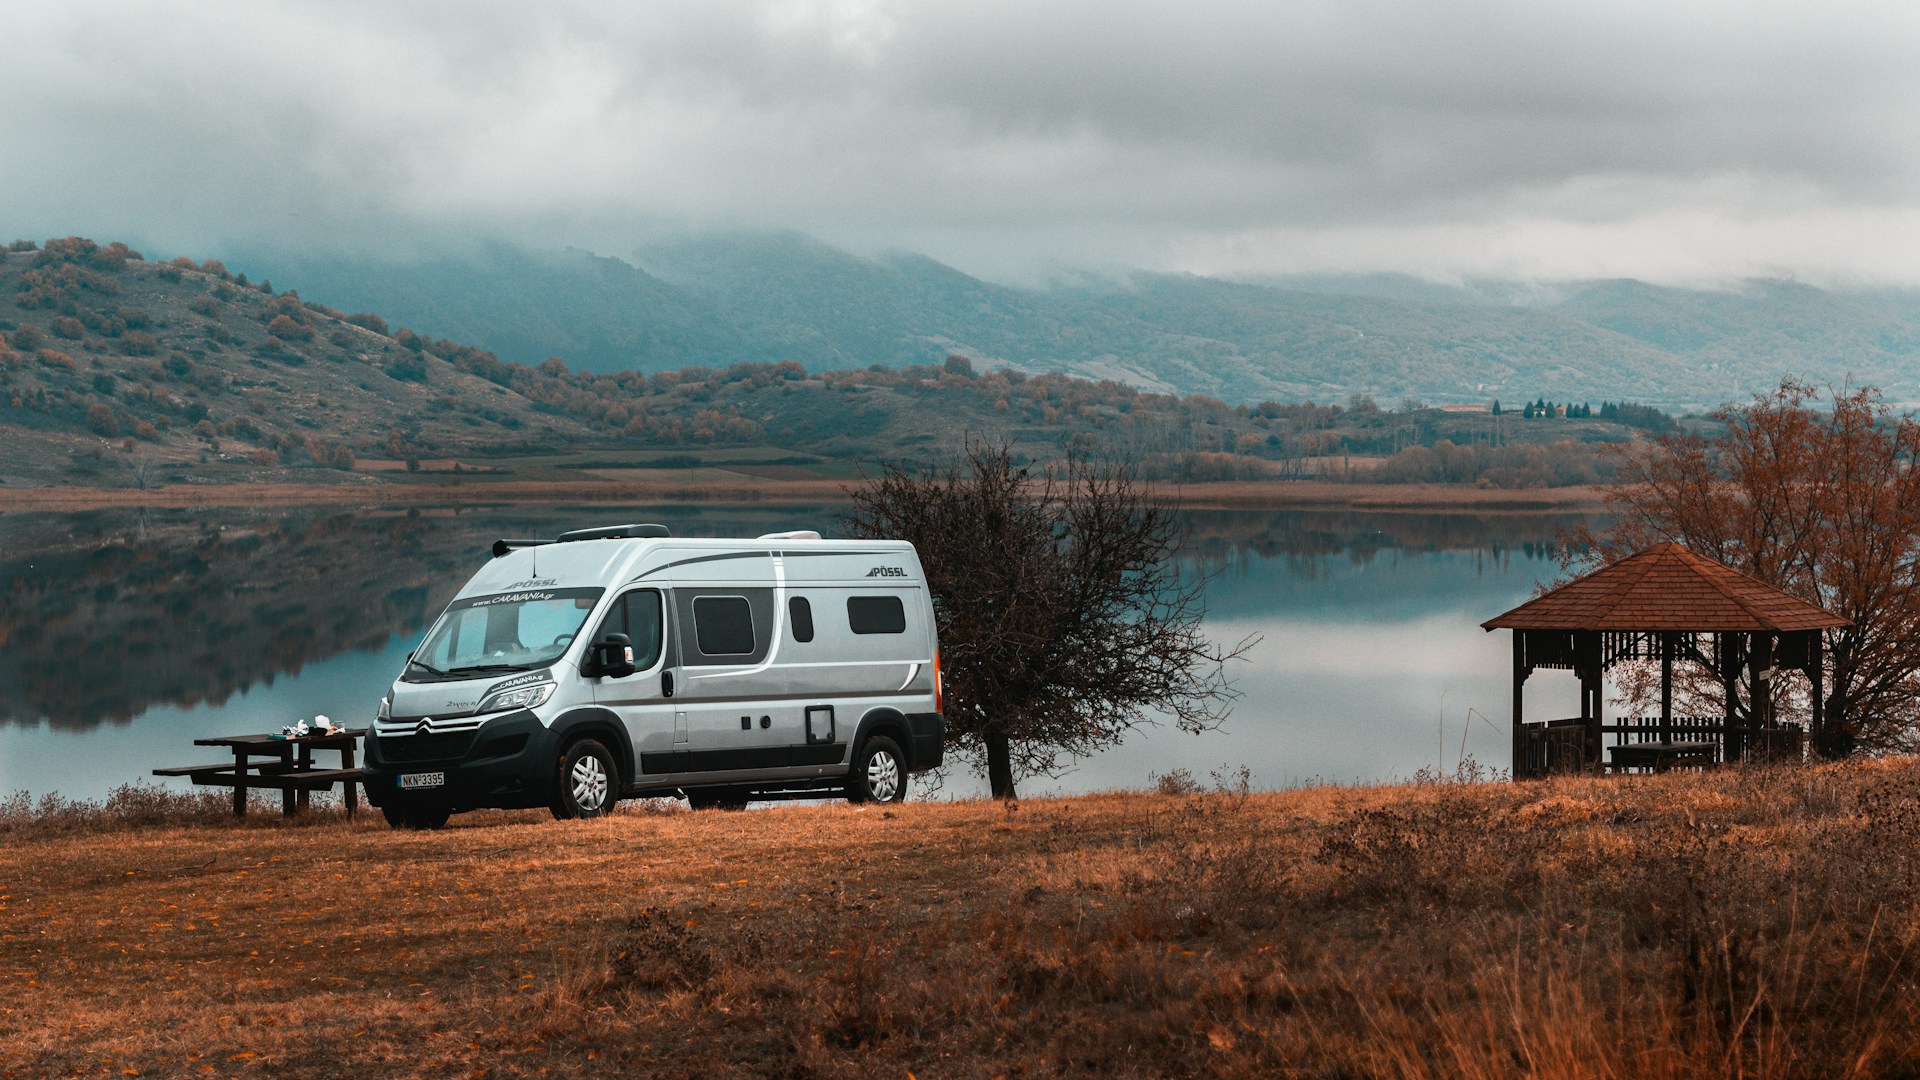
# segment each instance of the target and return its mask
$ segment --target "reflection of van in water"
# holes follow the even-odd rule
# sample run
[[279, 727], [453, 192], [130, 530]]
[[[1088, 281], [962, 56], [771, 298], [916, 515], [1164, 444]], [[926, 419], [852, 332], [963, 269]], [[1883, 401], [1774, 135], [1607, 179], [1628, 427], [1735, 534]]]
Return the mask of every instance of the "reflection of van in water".
[[672, 539], [661, 525], [633, 525], [565, 533], [555, 541], [500, 540], [492, 558], [456, 596], [385, 696], [366, 743], [364, 786], [395, 826], [436, 827], [457, 810], [548, 806], [560, 818], [608, 813], [619, 798], [682, 794], [695, 807], [742, 806], [751, 799], [844, 796], [853, 801], [904, 799], [908, 775], [941, 764], [944, 736], [932, 605], [916, 551], [904, 541], [827, 541], [808, 531], [747, 539]]

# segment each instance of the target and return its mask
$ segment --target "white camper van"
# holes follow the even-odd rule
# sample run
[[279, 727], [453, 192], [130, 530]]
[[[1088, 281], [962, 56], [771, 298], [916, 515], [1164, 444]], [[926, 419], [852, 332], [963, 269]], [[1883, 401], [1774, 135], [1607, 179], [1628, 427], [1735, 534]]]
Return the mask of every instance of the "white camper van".
[[370, 799], [394, 826], [439, 827], [453, 811], [547, 806], [560, 818], [604, 815], [623, 797], [683, 796], [696, 808], [745, 805], [750, 799], [844, 797], [882, 803], [904, 799], [908, 775], [940, 765], [945, 744], [933, 609], [916, 551], [905, 541], [828, 541], [809, 531], [747, 539], [676, 539], [659, 525], [631, 525], [567, 532], [554, 541], [499, 540], [491, 561], [457, 594], [388, 691], [366, 741], [364, 783]]

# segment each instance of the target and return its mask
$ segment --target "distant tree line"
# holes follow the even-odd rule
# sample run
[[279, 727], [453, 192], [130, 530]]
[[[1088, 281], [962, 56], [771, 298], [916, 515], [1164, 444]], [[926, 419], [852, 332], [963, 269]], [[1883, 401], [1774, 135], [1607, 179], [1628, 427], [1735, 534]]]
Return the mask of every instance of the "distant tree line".
[[[1549, 418], [1588, 419], [1596, 418], [1655, 433], [1669, 432], [1677, 428], [1672, 416], [1654, 407], [1634, 403], [1604, 401], [1597, 412], [1590, 403], [1555, 403], [1542, 397], [1524, 404], [1521, 413], [1523, 419]], [[1496, 416], [1511, 415], [1512, 410], [1505, 408], [1497, 398], [1492, 404], [1491, 411]]]

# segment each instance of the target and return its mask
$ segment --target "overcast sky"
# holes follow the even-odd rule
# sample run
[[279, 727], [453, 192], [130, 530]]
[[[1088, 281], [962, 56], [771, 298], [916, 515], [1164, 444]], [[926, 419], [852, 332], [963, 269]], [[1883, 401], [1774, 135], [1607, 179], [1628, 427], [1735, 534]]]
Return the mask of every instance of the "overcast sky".
[[13, 0], [0, 5], [0, 233], [137, 238], [169, 255], [285, 243], [362, 244], [406, 238], [495, 237], [621, 254], [659, 230], [790, 227], [862, 250], [913, 249], [987, 276], [1022, 277], [1058, 268], [1132, 266], [1230, 274], [1396, 270], [1443, 278], [1633, 276], [1681, 283], [1775, 274], [1815, 281], [1920, 283], [1920, 3], [1889, 2], [1338, 0], [1324, 3], [1094, 0], [800, 0], [659, 2], [109, 2]]

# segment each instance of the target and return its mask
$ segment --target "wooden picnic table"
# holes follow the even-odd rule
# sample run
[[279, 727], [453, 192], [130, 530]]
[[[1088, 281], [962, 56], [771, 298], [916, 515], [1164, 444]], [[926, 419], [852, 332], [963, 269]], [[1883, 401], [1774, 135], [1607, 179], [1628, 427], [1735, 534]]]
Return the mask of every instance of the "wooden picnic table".
[[1633, 768], [1648, 768], [1655, 772], [1664, 772], [1675, 767], [1709, 767], [1715, 764], [1718, 754], [1718, 744], [1711, 741], [1649, 741], [1619, 745], [1609, 748], [1610, 764], [1613, 771], [1622, 771]]
[[[187, 776], [195, 785], [232, 786], [235, 817], [245, 817], [249, 789], [278, 789], [283, 795], [283, 813], [289, 817], [306, 808], [312, 790], [330, 790], [336, 782], [344, 785], [344, 803], [350, 820], [358, 807], [357, 784], [364, 774], [355, 761], [358, 739], [367, 732], [365, 728], [343, 730], [336, 733], [289, 737], [258, 734], [195, 739], [195, 745], [227, 747], [234, 753], [232, 762], [153, 769], [155, 776]], [[316, 750], [336, 751], [341, 757], [338, 769], [317, 769], [313, 755]]]

